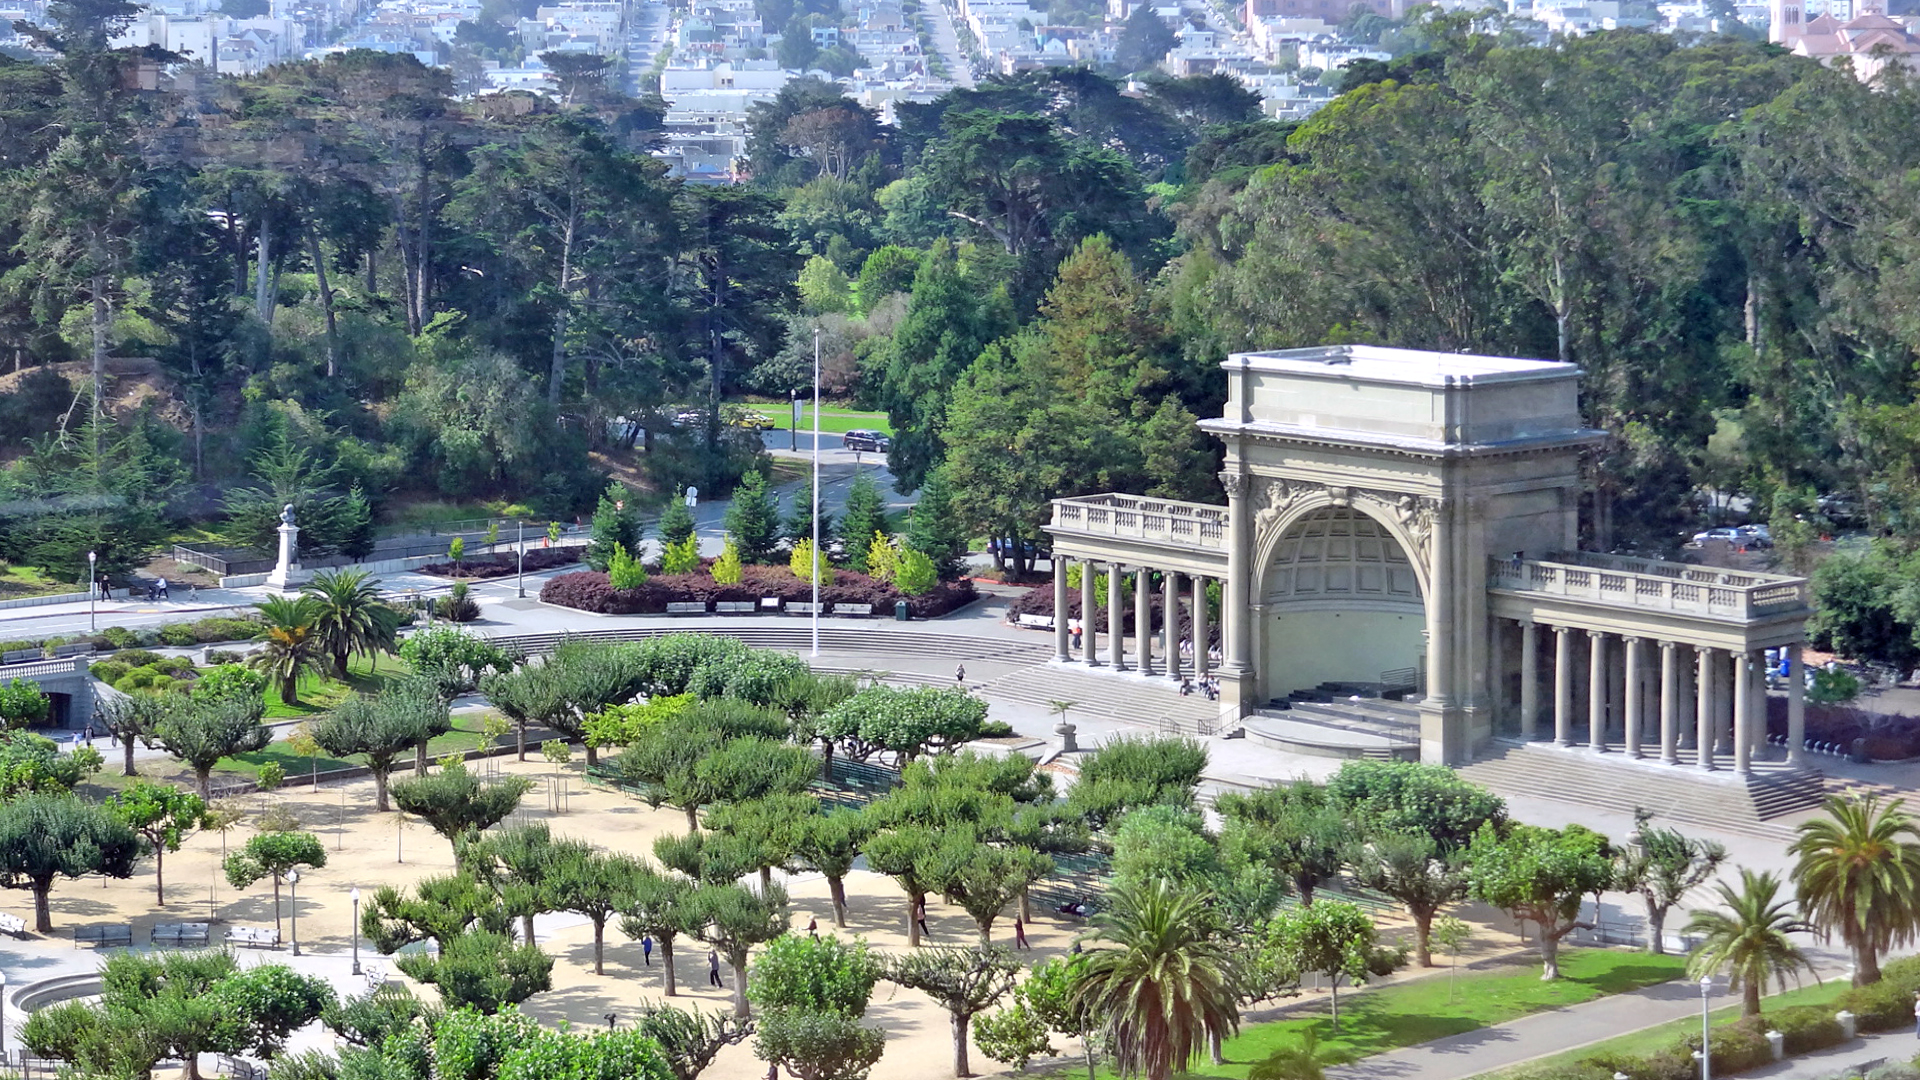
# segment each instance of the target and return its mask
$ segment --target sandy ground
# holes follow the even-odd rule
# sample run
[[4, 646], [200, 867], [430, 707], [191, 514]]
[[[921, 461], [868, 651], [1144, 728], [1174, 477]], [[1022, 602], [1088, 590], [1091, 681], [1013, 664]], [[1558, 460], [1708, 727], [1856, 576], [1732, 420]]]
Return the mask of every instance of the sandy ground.
[[[327, 846], [328, 865], [302, 874], [297, 888], [298, 937], [307, 968], [316, 967], [346, 986], [344, 961], [352, 946], [350, 889], [405, 884], [454, 869], [450, 844], [424, 825], [373, 811], [370, 780], [319, 788], [295, 782], [274, 795], [250, 797], [242, 802], [251, 817], [227, 833], [198, 833], [165, 860], [167, 906], [156, 905], [154, 863], [144, 861], [130, 880], [62, 882], [51, 896], [55, 933], [39, 947], [68, 948], [75, 925], [130, 921], [143, 945], [153, 923], [215, 919], [217, 927], [273, 924], [273, 888], [266, 881], [236, 892], [217, 873], [223, 849], [235, 849], [253, 835], [251, 815], [277, 801]], [[641, 948], [608, 926], [604, 977], [592, 974], [592, 927], [583, 918], [561, 914], [538, 919], [536, 938], [555, 957], [554, 988], [522, 1006], [545, 1024], [566, 1020], [577, 1027], [604, 1025], [606, 1013], [628, 1018], [645, 1004], [663, 1000], [657, 951], [651, 969], [643, 964]], [[584, 838], [609, 850], [648, 855], [655, 837], [685, 830], [685, 817], [585, 783], [578, 763], [563, 769], [568, 796], [561, 812], [551, 807], [555, 770], [544, 762], [519, 763], [497, 758], [500, 773], [530, 776], [538, 785], [511, 821], [548, 821], [556, 835]], [[872, 1072], [873, 1080], [895, 1080], [950, 1075], [951, 1043], [946, 1012], [920, 993], [880, 983], [867, 1016], [890, 1033], [886, 1054]], [[905, 950], [905, 900], [890, 878], [860, 871], [849, 878], [850, 926], [840, 933], [863, 937], [881, 951]], [[723, 966], [726, 989], [708, 987], [704, 945], [682, 941], [676, 955], [680, 1007], [730, 1008], [734, 974]], [[833, 925], [825, 880], [815, 874], [787, 880], [793, 900], [792, 926], [800, 933], [816, 917], [824, 934]], [[976, 941], [973, 921], [957, 906], [929, 898], [929, 921], [935, 944]], [[1038, 913], [1029, 931], [1034, 961], [1066, 951], [1081, 926]], [[750, 1042], [724, 1051], [706, 1075], [717, 1080], [758, 1080], [767, 1066], [753, 1058]], [[1517, 945], [1511, 934], [1482, 924], [1464, 961], [1510, 951]], [[5, 895], [6, 908], [31, 920], [30, 894], [15, 891]], [[970, 1059], [974, 1072], [988, 1076], [1006, 1071], [974, 1050]], [[283, 898], [283, 941], [292, 936], [294, 903]], [[1011, 944], [1012, 911], [995, 925], [996, 939]], [[306, 1032], [296, 1045], [323, 1045], [323, 1036]], [[1404, 929], [1404, 923], [1388, 922], [1386, 937]], [[362, 941], [362, 961], [379, 959]], [[286, 959], [286, 953], [268, 953], [258, 959]], [[415, 987], [424, 997], [434, 997], [431, 987]], [[1296, 1007], [1323, 1008], [1312, 1000]]]

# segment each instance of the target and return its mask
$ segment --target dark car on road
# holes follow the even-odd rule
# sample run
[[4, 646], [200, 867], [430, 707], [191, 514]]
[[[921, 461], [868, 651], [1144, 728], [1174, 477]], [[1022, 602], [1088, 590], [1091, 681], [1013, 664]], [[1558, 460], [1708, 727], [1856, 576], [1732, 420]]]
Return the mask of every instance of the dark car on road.
[[886, 452], [890, 449], [891, 442], [890, 437], [876, 430], [862, 429], [853, 429], [843, 434], [843, 446], [847, 451]]

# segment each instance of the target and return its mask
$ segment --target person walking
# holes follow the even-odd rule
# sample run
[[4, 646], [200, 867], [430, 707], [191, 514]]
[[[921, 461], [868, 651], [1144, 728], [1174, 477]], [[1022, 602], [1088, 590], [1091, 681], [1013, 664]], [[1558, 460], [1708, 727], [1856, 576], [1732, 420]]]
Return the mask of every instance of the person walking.
[[810, 937], [818, 937], [817, 929], [818, 927], [817, 917], [810, 917], [807, 929]]
[[161, 600], [170, 600], [169, 585], [168, 581], [164, 576], [159, 578], [157, 584]]
[[647, 966], [651, 966], [651, 957], [654, 947], [654, 942], [650, 935], [644, 935], [641, 942], [643, 951], [643, 957]]
[[1915, 992], [1914, 1012], [1915, 1018], [1915, 1030], [1916, 1038], [1920, 1038], [1920, 992]]
[[1022, 949], [1031, 950], [1031, 946], [1027, 939], [1024, 919], [1017, 915], [1014, 922], [1015, 944], [1016, 949]]
[[926, 920], [926, 905], [924, 899], [918, 902], [915, 911], [915, 917], [921, 934], [930, 938], [931, 933]]
[[720, 961], [716, 951], [710, 949], [708, 958], [709, 968], [709, 980], [710, 986], [725, 989], [721, 978], [720, 969]]
[[956, 682], [964, 687], [966, 676], [964, 664], [956, 666]]

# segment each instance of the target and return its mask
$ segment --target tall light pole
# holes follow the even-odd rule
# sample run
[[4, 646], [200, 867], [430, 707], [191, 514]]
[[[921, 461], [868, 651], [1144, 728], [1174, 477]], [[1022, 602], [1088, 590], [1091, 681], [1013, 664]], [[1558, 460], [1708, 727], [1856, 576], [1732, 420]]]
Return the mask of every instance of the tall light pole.
[[820, 575], [822, 567], [820, 526], [821, 400], [820, 328], [817, 322], [814, 331], [813, 406], [814, 418], [811, 497], [812, 501], [812, 548], [815, 565], [809, 570], [812, 581], [811, 654], [816, 659], [820, 654]]
[[88, 554], [89, 566], [89, 614], [90, 632], [97, 630], [96, 615], [96, 604], [98, 595], [97, 552], [89, 550]]
[[1701, 1080], [1711, 1080], [1710, 1049], [1710, 1023], [1709, 1004], [1714, 980], [1709, 976], [1703, 976], [1699, 981], [1702, 1004], [1702, 1014]]
[[286, 875], [290, 890], [290, 908], [291, 930], [291, 955], [297, 957], [301, 955], [297, 932], [297, 884], [300, 876], [297, 870], [289, 870]]
[[362, 970], [358, 952], [359, 930], [360, 919], [358, 915], [361, 896], [359, 888], [355, 887], [350, 890], [350, 896], [352, 907], [352, 960], [351, 975], [362, 975]]
[[517, 564], [518, 598], [525, 598], [524, 581], [524, 520], [518, 521]]

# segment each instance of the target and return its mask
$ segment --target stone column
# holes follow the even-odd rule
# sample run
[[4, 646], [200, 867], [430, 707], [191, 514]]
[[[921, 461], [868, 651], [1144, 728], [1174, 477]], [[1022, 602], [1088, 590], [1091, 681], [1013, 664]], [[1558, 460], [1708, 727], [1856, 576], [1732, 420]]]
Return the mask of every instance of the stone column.
[[1116, 562], [1108, 565], [1108, 603], [1110, 664], [1115, 671], [1123, 671], [1128, 668], [1124, 656], [1123, 612], [1123, 581], [1121, 567]]
[[1625, 669], [1625, 705], [1624, 732], [1625, 752], [1629, 758], [1641, 758], [1644, 693], [1641, 647], [1642, 641], [1637, 637], [1627, 637], [1623, 639]]
[[1067, 560], [1057, 554], [1052, 560], [1053, 566], [1054, 636], [1057, 661], [1066, 662], [1070, 657], [1069, 602]]
[[1752, 680], [1751, 676], [1752, 652], [1743, 650], [1730, 654], [1733, 689], [1733, 753], [1735, 774], [1745, 777], [1751, 774]]
[[1425, 599], [1427, 642], [1427, 691], [1422, 704], [1421, 760], [1430, 764], [1453, 764], [1464, 752], [1464, 746], [1455, 747], [1456, 734], [1458, 695], [1463, 688], [1456, 686], [1454, 663], [1455, 653], [1455, 552], [1453, 519], [1458, 499], [1444, 498], [1436, 500], [1426, 551], [1419, 553], [1429, 564], [1431, 592]]
[[1725, 654], [1726, 662], [1720, 683], [1716, 688], [1716, 752], [1729, 755], [1732, 751], [1734, 714], [1730, 706], [1733, 696], [1734, 684], [1738, 677], [1738, 654], [1728, 650], [1722, 650]]
[[1210, 675], [1210, 659], [1209, 655], [1211, 628], [1209, 624], [1207, 588], [1208, 579], [1196, 576], [1192, 580], [1192, 589], [1194, 660], [1195, 679], [1204, 680]]
[[1182, 663], [1179, 649], [1180, 635], [1180, 597], [1179, 574], [1170, 570], [1163, 573], [1164, 643], [1167, 673], [1173, 681], [1178, 682], [1182, 679]]
[[1573, 704], [1573, 688], [1572, 629], [1565, 627], [1553, 627], [1556, 636], [1555, 659], [1555, 740], [1558, 745], [1569, 748], [1572, 744]]
[[1661, 732], [1661, 761], [1669, 765], [1676, 764], [1678, 759], [1679, 725], [1679, 679], [1677, 647], [1673, 641], [1661, 641], [1660, 645], [1661, 661], [1659, 689]]
[[1597, 631], [1588, 631], [1590, 644], [1588, 697], [1589, 749], [1597, 753], [1606, 752], [1607, 691], [1610, 680], [1607, 667], [1608, 655], [1607, 634]]
[[1788, 709], [1787, 764], [1793, 767], [1804, 767], [1805, 701], [1805, 673], [1803, 669], [1803, 643], [1795, 642], [1787, 646], [1788, 666]]
[[1768, 710], [1766, 654], [1764, 650], [1752, 652], [1749, 674], [1752, 711], [1750, 717], [1749, 745], [1757, 760], [1766, 760], [1765, 750], [1768, 734]]
[[1491, 729], [1496, 732], [1506, 708], [1506, 688], [1504, 678], [1504, 656], [1505, 620], [1495, 617], [1488, 617], [1488, 646], [1486, 656], [1488, 685], [1483, 696], [1488, 712], [1488, 722]]
[[1223, 588], [1223, 607], [1222, 715], [1230, 718], [1238, 715], [1255, 696], [1256, 690], [1253, 684], [1260, 676], [1253, 670], [1247, 609], [1262, 587], [1253, 564], [1253, 510], [1248, 504], [1254, 485], [1247, 473], [1224, 471], [1220, 478], [1229, 500], [1228, 566]]
[[1145, 566], [1135, 569], [1135, 618], [1134, 625], [1136, 648], [1136, 667], [1142, 675], [1151, 675], [1153, 671], [1153, 651], [1151, 621], [1151, 595], [1150, 572]]
[[1698, 648], [1696, 686], [1697, 694], [1697, 734], [1696, 738], [1697, 766], [1704, 771], [1714, 771], [1715, 708], [1717, 665], [1714, 649]]
[[1083, 632], [1082, 659], [1089, 667], [1099, 667], [1101, 662], [1098, 653], [1098, 638], [1095, 582], [1096, 578], [1096, 564], [1090, 560], [1082, 563], [1082, 628]]
[[1523, 740], [1532, 741], [1537, 736], [1538, 686], [1537, 628], [1529, 619], [1518, 622], [1521, 638], [1520, 736]]

